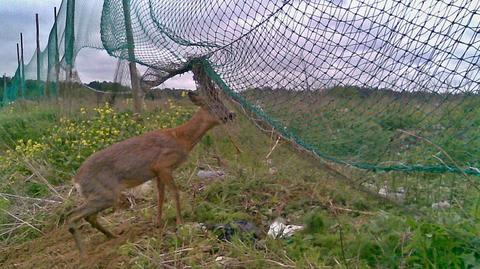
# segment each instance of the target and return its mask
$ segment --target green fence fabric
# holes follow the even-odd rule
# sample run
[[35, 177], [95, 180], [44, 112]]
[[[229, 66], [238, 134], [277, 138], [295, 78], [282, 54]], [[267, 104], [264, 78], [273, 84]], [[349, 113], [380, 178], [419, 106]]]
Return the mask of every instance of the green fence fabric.
[[[480, 1], [388, 0], [284, 0], [280, 1], [260, 0], [124, 0], [84, 1], [64, 0], [60, 9], [57, 28], [59, 52], [55, 54], [56, 37], [50, 37], [47, 48], [42, 53], [42, 80], [51, 82], [55, 76], [55, 57], [60, 58], [60, 80], [65, 80], [65, 72], [70, 65], [75, 69], [75, 57], [83, 47], [105, 49], [112, 56], [136, 62], [151, 68], [166, 78], [190, 65], [193, 59], [202, 58], [209, 75], [224, 92], [271, 125], [284, 136], [317, 156], [348, 166], [377, 172], [400, 171], [480, 175], [480, 98], [478, 94], [480, 78]], [[35, 57], [25, 66], [26, 96], [40, 97], [42, 91], [36, 91], [28, 85], [37, 67]], [[18, 85], [8, 88], [3, 104], [17, 99]], [[17, 71], [14, 81], [18, 81], [21, 74]]]
[[[17, 70], [13, 79], [15, 83], [8, 87], [6, 96], [1, 99], [0, 106], [5, 105], [15, 101], [20, 96], [20, 91], [24, 88], [24, 98], [34, 100], [44, 97], [45, 89], [52, 97], [58, 94], [57, 73], [60, 81], [65, 81], [67, 78], [67, 72], [71, 66], [73, 70], [72, 75], [72, 81], [81, 82], [75, 70], [75, 58], [81, 49], [88, 47], [98, 49], [104, 49], [100, 37], [100, 24], [103, 2], [89, 0], [85, 1], [65, 0], [60, 5], [57, 16], [57, 24], [52, 25], [49, 33], [48, 40], [44, 48], [40, 52], [40, 63], [37, 65], [36, 51], [28, 61], [28, 55], [23, 56], [27, 60], [23, 69], [23, 73], [21, 67]], [[40, 82], [37, 84], [37, 66], [41, 67], [40, 68]], [[25, 85], [22, 86], [22, 80]]]

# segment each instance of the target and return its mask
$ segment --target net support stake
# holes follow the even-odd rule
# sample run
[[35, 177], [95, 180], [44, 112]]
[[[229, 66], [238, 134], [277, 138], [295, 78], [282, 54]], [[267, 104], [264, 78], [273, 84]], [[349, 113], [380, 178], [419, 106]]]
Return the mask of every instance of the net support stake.
[[[17, 51], [17, 55], [18, 69], [16, 70], [20, 71], [18, 73], [20, 76], [20, 81], [22, 80], [21, 77], [22, 79], [21, 68], [21, 63], [20, 54], [19, 43], [17, 43], [16, 46]], [[18, 94], [21, 98], [22, 94], [22, 87], [21, 82], [18, 90]], [[6, 91], [5, 92], [6, 94]]]
[[67, 4], [65, 34], [65, 52], [66, 74], [66, 79], [69, 84], [72, 78], [73, 56], [74, 52], [75, 30], [75, 0], [67, 0]]
[[73, 91], [73, 86], [72, 82], [73, 76], [74, 49], [75, 43], [75, 7], [76, 3], [75, 0], [67, 0], [67, 6], [65, 24], [65, 31], [64, 36], [65, 40], [64, 43], [65, 48], [64, 57], [66, 73], [66, 82], [64, 85], [62, 93], [64, 99], [69, 101], [65, 103], [68, 104], [68, 109], [71, 110], [73, 103], [71, 96], [71, 92]]
[[128, 55], [130, 74], [131, 83], [134, 107], [134, 113], [138, 115], [141, 113], [142, 103], [142, 97], [138, 75], [137, 67], [135, 61], [135, 53], [134, 51], [135, 47], [131, 22], [130, 7], [130, 0], [122, 0], [126, 35], [128, 51]]
[[[40, 61], [40, 39], [39, 34], [40, 36], [39, 29], [39, 17], [38, 13], [35, 14], [36, 30], [36, 56], [37, 62], [36, 66], [37, 78], [37, 87], [40, 87], [41, 83], [40, 82], [41, 78], [40, 77], [40, 70], [41, 66]], [[45, 89], [44, 90], [44, 96], [46, 96]]]
[[24, 97], [25, 95], [26, 90], [25, 85], [25, 73], [24, 56], [23, 33], [20, 33], [20, 44], [21, 62], [21, 69], [19, 73], [20, 73], [20, 86], [21, 96]]
[[59, 76], [60, 71], [59, 56], [59, 51], [58, 36], [58, 32], [57, 13], [57, 7], [54, 7], [54, 24], [55, 44], [55, 72], [56, 76], [55, 81], [58, 88]]

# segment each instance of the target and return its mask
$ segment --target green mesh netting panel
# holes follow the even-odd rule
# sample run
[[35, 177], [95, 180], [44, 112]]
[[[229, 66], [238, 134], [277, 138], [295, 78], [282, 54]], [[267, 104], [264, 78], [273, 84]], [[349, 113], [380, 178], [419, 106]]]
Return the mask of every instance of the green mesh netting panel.
[[[60, 63], [60, 79], [64, 80], [69, 66], [75, 67], [75, 56], [84, 47], [104, 49], [114, 56], [135, 61], [151, 68], [166, 78], [189, 66], [192, 59], [201, 58], [209, 76], [229, 95], [281, 133], [312, 153], [340, 164], [375, 171], [397, 171], [450, 172], [480, 175], [480, 136], [477, 131], [480, 121], [479, 91], [480, 2], [467, 0], [451, 1], [338, 0], [280, 1], [254, 0], [202, 0], [133, 0], [77, 1], [69, 0], [62, 3], [57, 27], [59, 51], [55, 54], [56, 37], [50, 37], [47, 49], [41, 52], [42, 80], [51, 82], [56, 73], [55, 65], [57, 56]], [[43, 92], [35, 83], [36, 55], [25, 67], [26, 96], [41, 96]], [[3, 102], [15, 100], [19, 86], [14, 82]], [[126, 18], [130, 20], [133, 44], [128, 43]]]
[[[7, 89], [0, 105], [8, 104], [20, 97], [32, 100], [45, 97], [43, 95], [56, 96], [58, 93], [57, 76], [59, 81], [63, 81], [67, 80], [67, 71], [72, 69], [70, 80], [80, 82], [80, 79], [75, 69], [75, 58], [81, 49], [87, 47], [99, 49], [103, 49], [100, 34], [100, 24], [103, 2], [90, 0], [86, 1], [63, 0], [57, 14], [57, 24], [54, 24], [50, 30], [47, 44], [40, 44], [45, 48], [40, 51], [40, 63], [37, 65], [37, 55], [35, 51], [33, 55], [23, 68], [18, 68], [11, 84]], [[37, 81], [37, 66], [41, 67], [40, 68], [40, 81]], [[24, 58], [27, 60], [27, 54]]]
[[[205, 63], [211, 76], [222, 89], [244, 106], [275, 127], [281, 133], [306, 149], [332, 161], [364, 169], [390, 171], [462, 172], [479, 175], [480, 160], [478, 126], [480, 115], [478, 91], [479, 87], [479, 45], [480, 3], [473, 1], [326, 1], [213, 1], [130, 1], [130, 12], [134, 37], [136, 61], [162, 71], [182, 68], [192, 58], [207, 56]], [[125, 57], [126, 38], [122, 5], [123, 0], [105, 0], [101, 26], [103, 44], [109, 53], [118, 57]]]

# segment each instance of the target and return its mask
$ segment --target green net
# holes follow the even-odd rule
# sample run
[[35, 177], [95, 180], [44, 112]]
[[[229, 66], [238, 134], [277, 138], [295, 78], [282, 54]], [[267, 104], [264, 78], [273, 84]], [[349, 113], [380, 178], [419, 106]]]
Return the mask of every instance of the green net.
[[[100, 24], [102, 9], [102, 1], [82, 1], [66, 0], [62, 2], [57, 15], [57, 23], [52, 26], [49, 33], [47, 42], [44, 49], [40, 51], [40, 61], [37, 65], [37, 51], [24, 66], [19, 67], [16, 72], [12, 83], [7, 88], [0, 105], [4, 105], [13, 102], [19, 97], [32, 100], [48, 97], [54, 97], [58, 95], [60, 83], [68, 80], [76, 82], [81, 82], [75, 67], [75, 58], [81, 49], [87, 47], [99, 49], [103, 48], [100, 37]], [[37, 80], [37, 67], [39, 70], [40, 80]]]
[[[437, 1], [321, 1], [132, 1], [130, 7], [135, 49], [135, 61], [154, 68], [167, 75], [185, 66], [193, 58], [206, 57], [204, 63], [211, 77], [226, 92], [243, 106], [271, 125], [284, 136], [317, 155], [332, 161], [359, 168], [377, 171], [398, 171], [451, 172], [479, 175], [479, 136], [476, 130], [478, 114], [478, 54], [479, 4], [471, 1], [448, 2]], [[109, 0], [104, 2], [101, 27], [103, 45], [110, 54], [119, 57], [126, 57], [127, 38], [125, 32], [122, 0]]]
[[110, 55], [139, 63], [150, 68], [147, 75], [161, 81], [189, 69], [193, 60], [200, 59], [209, 76], [227, 94], [256, 117], [274, 128], [280, 134], [315, 155], [343, 165], [378, 172], [399, 171], [480, 175], [480, 136], [477, 131], [480, 121], [479, 81], [480, 3], [476, 1], [313, 0], [305, 1], [230, 0], [220, 1], [125, 0], [81, 1], [65, 0], [60, 8], [57, 25], [52, 28], [47, 48], [41, 52], [41, 84], [35, 81], [37, 64], [35, 54], [25, 68], [24, 75], [18, 70], [3, 99], [4, 104], [17, 99], [23, 79], [26, 98], [39, 98], [45, 93], [55, 95], [56, 85], [49, 86], [51, 93], [43, 89], [58, 78], [66, 81], [71, 66], [71, 79], [79, 81], [75, 68], [75, 57], [83, 47], [105, 49]]

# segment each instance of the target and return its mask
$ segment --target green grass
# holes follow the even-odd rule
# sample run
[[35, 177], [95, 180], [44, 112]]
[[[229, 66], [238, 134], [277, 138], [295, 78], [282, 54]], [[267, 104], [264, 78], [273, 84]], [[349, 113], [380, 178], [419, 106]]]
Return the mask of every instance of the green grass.
[[[276, 89], [269, 92], [265, 90], [251, 90], [242, 95], [251, 103], [260, 105], [267, 114], [282, 123], [293, 134], [304, 143], [325, 154], [346, 162], [369, 163], [375, 165], [386, 166], [400, 163], [408, 166], [419, 165], [446, 165], [454, 166], [453, 159], [457, 165], [463, 168], [480, 165], [480, 137], [476, 131], [480, 117], [480, 97], [473, 96], [420, 93], [416, 95], [407, 93], [397, 93], [385, 90], [376, 90], [351, 87], [334, 87], [323, 91], [308, 93]], [[438, 146], [445, 150], [439, 152]]]
[[2, 109], [2, 113], [0, 113], [0, 138], [2, 141], [0, 149], [5, 149], [5, 146], [13, 147], [16, 141], [22, 139], [26, 140], [30, 139], [35, 140], [39, 139], [45, 132], [48, 128], [52, 126], [55, 121], [58, 120], [56, 112], [54, 108], [44, 108], [38, 109], [37, 107], [30, 109], [25, 109], [19, 106], [13, 106]]
[[[283, 140], [266, 160], [277, 138], [263, 134], [242, 115], [235, 123], [227, 126], [243, 153], [238, 153], [222, 127], [212, 130], [192, 152], [187, 163], [174, 174], [181, 191], [183, 215], [187, 224], [174, 231], [175, 213], [170, 200], [165, 206], [164, 217], [168, 227], [160, 238], [149, 234], [133, 238], [118, 247], [116, 254], [121, 257], [123, 268], [157, 268], [165, 264], [175, 267], [212, 268], [230, 267], [251, 268], [281, 267], [302, 268], [459, 268], [475, 268], [480, 265], [480, 226], [477, 221], [480, 216], [479, 200], [472, 195], [473, 191], [451, 183], [463, 180], [462, 176], [452, 175], [386, 173], [380, 174], [369, 173], [337, 167], [358, 183], [367, 182], [376, 186], [407, 187], [405, 201], [398, 207], [355, 190], [352, 185], [318, 168], [315, 162], [308, 161]], [[54, 107], [3, 108], [0, 112], [1, 136], [4, 142], [0, 158], [11, 162], [0, 170], [0, 191], [30, 197], [56, 199], [42, 177], [65, 195], [71, 186], [69, 180], [76, 169], [89, 154], [119, 140], [162, 126], [174, 126], [187, 119], [192, 110], [170, 105], [162, 108], [150, 109], [141, 116], [141, 124], [131, 120], [131, 112], [121, 107], [112, 112], [87, 110], [83, 115], [78, 108], [67, 114]], [[196, 223], [215, 224], [232, 222], [238, 220], [246, 220], [254, 223], [265, 233], [254, 243], [250, 237], [236, 236], [230, 243], [218, 240], [216, 234], [198, 229]], [[290, 223], [306, 225], [304, 230], [287, 239], [272, 239], [265, 235], [270, 223], [277, 217], [285, 217]], [[31, 222], [46, 232], [60, 221], [64, 212], [73, 205], [70, 199], [63, 205], [49, 206], [50, 211], [42, 211]], [[152, 196], [139, 210], [121, 212], [123, 219], [134, 218], [150, 221], [155, 215], [154, 200]], [[10, 235], [2, 237], [4, 245], [13, 246], [41, 235], [30, 228], [24, 227]], [[380, 135], [388, 130], [417, 124], [413, 115], [411, 120], [399, 119], [392, 113], [375, 129]], [[225, 178], [206, 182], [194, 176], [199, 166], [223, 169], [226, 173]], [[0, 199], [0, 209], [15, 213], [24, 206], [13, 199]], [[452, 208], [437, 211], [431, 210], [431, 202], [443, 200], [458, 201]], [[12, 223], [13, 219], [1, 211], [0, 224]], [[343, 124], [340, 119], [326, 118], [332, 126]], [[422, 216], [404, 212], [406, 208], [422, 212]], [[379, 150], [373, 138], [367, 146]], [[110, 127], [107, 134], [96, 133]], [[351, 122], [355, 115], [344, 115]], [[40, 151], [35, 148], [35, 142], [41, 144]], [[438, 190], [445, 187], [445, 197]], [[16, 154], [6, 153], [7, 149], [14, 150]], [[21, 139], [32, 143], [17, 143]], [[222, 257], [222, 263], [215, 259]]]

